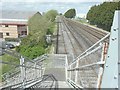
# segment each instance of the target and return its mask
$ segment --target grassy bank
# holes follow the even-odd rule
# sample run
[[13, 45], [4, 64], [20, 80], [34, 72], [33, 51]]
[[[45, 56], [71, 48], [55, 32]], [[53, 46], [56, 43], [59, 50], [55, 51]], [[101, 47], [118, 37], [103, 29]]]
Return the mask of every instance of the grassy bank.
[[[3, 62], [8, 62], [16, 64], [19, 64], [19, 59], [16, 58], [7, 54], [3, 54], [5, 55], [0, 56], [0, 60], [5, 61]], [[2, 79], [1, 75], [13, 69], [13, 71], [15, 67], [11, 66], [13, 65], [4, 64], [0, 64], [0, 82]]]

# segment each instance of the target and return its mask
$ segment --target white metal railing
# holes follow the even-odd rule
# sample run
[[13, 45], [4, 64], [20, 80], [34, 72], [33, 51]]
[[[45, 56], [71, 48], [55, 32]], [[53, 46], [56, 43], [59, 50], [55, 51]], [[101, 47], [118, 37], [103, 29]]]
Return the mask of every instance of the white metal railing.
[[[43, 55], [40, 57], [36, 59], [31, 61], [32, 60], [27, 60], [26, 56], [25, 58], [20, 55], [15, 54], [13, 56], [15, 55], [15, 57], [18, 56], [19, 60], [20, 63], [13, 62], [9, 61], [9, 62], [0, 61], [0, 63], [9, 65], [11, 67], [11, 71], [8, 72], [3, 74], [2, 77], [3, 79], [2, 86], [0, 86], [0, 88], [4, 88], [8, 87], [12, 88], [13, 87], [18, 87], [25, 88], [26, 84], [32, 82], [36, 80], [38, 80], [38, 78], [42, 78], [43, 74], [44, 74], [43, 61], [44, 60], [47, 58], [47, 55]], [[10, 50], [5, 50], [4, 52], [8, 54], [10, 54], [11, 51], [12, 55], [14, 53]]]
[[105, 64], [105, 60], [107, 52], [108, 44], [110, 33], [108, 34], [92, 46], [89, 48], [75, 59], [76, 60], [72, 60], [74, 61], [68, 65], [68, 63], [66, 60], [66, 80], [70, 82], [68, 83], [74, 83], [77, 87], [82, 88], [99, 88], [101, 83], [101, 81], [103, 70], [104, 69], [103, 66]]

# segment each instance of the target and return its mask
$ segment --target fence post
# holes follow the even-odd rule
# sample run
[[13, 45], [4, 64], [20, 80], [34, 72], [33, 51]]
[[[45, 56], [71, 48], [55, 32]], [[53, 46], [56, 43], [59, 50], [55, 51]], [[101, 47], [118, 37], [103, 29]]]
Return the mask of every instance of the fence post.
[[[71, 81], [72, 77], [72, 71], [69, 71], [69, 78]], [[70, 68], [71, 70], [71, 65]]]
[[36, 61], [34, 64], [34, 72], [35, 78], [33, 79], [37, 79], [37, 76], [38, 72], [37, 74], [38, 70], [36, 68]]
[[[78, 79], [78, 70], [76, 70], [75, 73], [75, 82], [77, 85]], [[79, 66], [79, 60], [77, 60], [76, 64], [76, 68], [80, 67]]]
[[68, 70], [67, 72], [68, 68], [68, 64], [67, 55], [65, 57], [65, 62], [66, 60], [65, 64], [66, 76], [66, 82], [68, 78]]
[[[21, 55], [20, 62], [21, 67], [20, 65], [21, 74], [22, 86], [22, 88], [25, 88], [26, 78], [26, 67], [24, 67], [25, 65], [24, 59]], [[24, 65], [24, 66], [23, 67], [23, 65]]]
[[[105, 61], [107, 53], [108, 45], [108, 43], [104, 42], [102, 45], [102, 49], [101, 58], [101, 62]], [[99, 73], [98, 75], [97, 88], [100, 89], [102, 78], [104, 66], [103, 64], [100, 64]]]

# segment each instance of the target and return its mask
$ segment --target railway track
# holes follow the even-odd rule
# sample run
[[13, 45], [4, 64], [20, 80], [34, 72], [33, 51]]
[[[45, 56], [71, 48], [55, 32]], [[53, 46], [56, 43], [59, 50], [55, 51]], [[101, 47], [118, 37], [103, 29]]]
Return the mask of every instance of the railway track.
[[62, 51], [62, 54], [67, 54], [68, 53], [66, 49], [65, 40], [63, 35], [63, 31], [61, 30], [63, 30], [61, 21], [59, 24], [59, 30], [60, 28], [59, 32], [59, 36], [60, 36], [62, 37], [58, 37], [59, 42], [58, 40], [57, 43], [58, 41], [57, 45], [58, 44], [57, 46], [63, 46], [60, 48], [58, 48], [57, 54], [61, 53]]
[[[63, 54], [67, 53], [71, 58], [72, 59], [76, 58], [79, 55], [95, 43], [102, 38], [108, 33], [104, 32], [103, 32], [99, 30], [93, 28], [85, 25], [82, 25], [82, 24], [72, 20], [64, 18], [65, 17], [59, 17], [59, 19], [61, 23], [59, 23], [59, 29], [58, 44], [58, 54]], [[61, 41], [62, 43], [64, 45], [61, 45]], [[61, 38], [63, 39], [60, 39]]]
[[[74, 34], [74, 32], [72, 32], [72, 28], [70, 28], [70, 25], [69, 27], [67, 23], [63, 18], [64, 25], [65, 25], [67, 29], [66, 32], [68, 35], [71, 42], [71, 44], [74, 50], [74, 52], [76, 56], [79, 55], [80, 52], [81, 54], [80, 50], [84, 50], [83, 49], [79, 41]], [[69, 34], [69, 32], [71, 34], [71, 38]], [[74, 39], [74, 42], [72, 42], [72, 39]]]
[[[59, 47], [58, 48], [59, 51], [58, 52], [59, 54], [63, 54], [68, 53], [66, 54], [70, 55], [71, 59], [76, 58], [74, 57], [78, 57], [77, 56], [80, 52], [79, 48], [80, 50], [80, 46], [78, 46], [78, 42], [76, 42], [77, 40], [74, 35], [70, 32], [70, 29], [68, 25], [67, 27], [66, 21], [63, 21], [65, 20], [60, 17], [60, 21], [61, 20], [60, 22], [62, 23], [59, 23], [59, 35], [58, 39], [59, 37], [58, 41], [59, 39], [58, 43]], [[63, 45], [61, 45], [61, 39], [61, 37], [63, 41], [62, 42], [64, 44], [64, 47], [62, 47]], [[63, 52], [62, 49], [62, 48], [64, 48]]]
[[[100, 39], [106, 35], [107, 33], [108, 32], [104, 32], [96, 29], [88, 26], [75, 21], [74, 21], [67, 19], [65, 19], [69, 22], [67, 23], [71, 25], [69, 26], [73, 26], [73, 25], [79, 28], [80, 28], [86, 32], [92, 35], [92, 37], [94, 37], [96, 39]], [[78, 28], [78, 30], [79, 30], [79, 29]]]
[[75, 38], [72, 33], [71, 33], [69, 28], [64, 20], [63, 21], [64, 25], [63, 23], [64, 27], [66, 27], [66, 30], [65, 31], [70, 41], [70, 45], [71, 45], [73, 49], [72, 49], [75, 55], [77, 54], [77, 51], [75, 47], [74, 43], [72, 39], [74, 38], [75, 40]]

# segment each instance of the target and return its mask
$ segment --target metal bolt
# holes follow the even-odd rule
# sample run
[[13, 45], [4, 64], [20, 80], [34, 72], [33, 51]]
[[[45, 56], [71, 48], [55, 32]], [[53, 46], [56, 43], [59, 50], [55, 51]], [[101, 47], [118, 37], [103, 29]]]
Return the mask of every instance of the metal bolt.
[[105, 66], [108, 67], [108, 65]]
[[118, 61], [118, 64], [120, 64], [120, 61]]
[[116, 29], [112, 29], [115, 31], [116, 31]]
[[115, 74], [114, 79], [117, 79], [117, 76]]
[[114, 38], [111, 39], [114, 41]]
[[112, 38], [113, 41], [117, 39], [118, 38]]

